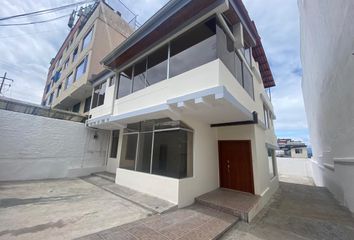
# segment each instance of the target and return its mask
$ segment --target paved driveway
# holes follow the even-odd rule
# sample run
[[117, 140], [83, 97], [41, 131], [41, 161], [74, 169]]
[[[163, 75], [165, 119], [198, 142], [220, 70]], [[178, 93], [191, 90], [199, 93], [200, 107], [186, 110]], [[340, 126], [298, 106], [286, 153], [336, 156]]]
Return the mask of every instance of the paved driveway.
[[150, 214], [150, 212], [128, 201], [114, 195], [80, 179], [73, 179], [71, 180], [59, 180], [31, 181], [11, 183], [0, 183], [0, 239], [34, 239], [38, 240], [43, 239], [72, 239], [137, 220], [144, 218]]
[[354, 240], [354, 220], [349, 211], [345, 208], [339, 205], [327, 189], [307, 185], [281, 182], [280, 187], [269, 205], [249, 224], [242, 222], [237, 224], [223, 236], [222, 240], [229, 240], [233, 239], [242, 240], [273, 240], [277, 239], [286, 240]]

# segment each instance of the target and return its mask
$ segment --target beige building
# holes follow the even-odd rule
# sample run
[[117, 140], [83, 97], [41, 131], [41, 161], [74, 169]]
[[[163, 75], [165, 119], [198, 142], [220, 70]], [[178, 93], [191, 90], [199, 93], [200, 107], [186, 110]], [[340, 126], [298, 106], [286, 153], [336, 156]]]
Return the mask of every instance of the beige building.
[[73, 27], [56, 55], [52, 60], [48, 73], [47, 79], [42, 101], [42, 105], [50, 106], [54, 108], [67, 110], [83, 114], [88, 114], [91, 102], [92, 86], [88, 80], [98, 73], [102, 71], [103, 67], [100, 62], [104, 56], [105, 56], [126, 39], [133, 31], [132, 27], [121, 17], [119, 12], [115, 12], [112, 8], [103, 1], [99, 1], [82, 10], [79, 18]]
[[273, 123], [275, 116], [272, 104], [265, 90], [276, 85], [275, 84], [259, 35], [242, 2], [238, 0], [219, 1], [215, 0], [171, 0], [139, 29], [101, 61], [113, 72], [104, 71], [91, 80], [94, 88], [92, 97], [93, 101], [87, 126], [111, 131], [111, 140], [107, 162], [107, 170], [116, 174], [116, 183], [169, 201], [181, 207], [189, 205], [198, 196], [221, 187], [246, 192], [260, 196], [258, 204], [254, 206], [254, 213], [258, 212], [269, 199], [278, 187], [278, 179], [275, 158], [275, 151], [277, 144]]

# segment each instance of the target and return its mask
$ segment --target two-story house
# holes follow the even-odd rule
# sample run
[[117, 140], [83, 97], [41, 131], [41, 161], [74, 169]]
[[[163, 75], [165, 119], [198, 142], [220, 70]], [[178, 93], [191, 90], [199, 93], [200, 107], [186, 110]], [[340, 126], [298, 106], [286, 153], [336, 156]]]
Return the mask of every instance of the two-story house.
[[181, 207], [191, 204], [197, 196], [221, 187], [255, 194], [261, 196], [261, 204], [265, 204], [278, 187], [278, 181], [275, 154], [277, 143], [273, 123], [275, 116], [272, 104], [265, 90], [275, 85], [269, 65], [258, 33], [241, 0], [171, 0], [123, 43], [101, 61], [108, 69], [90, 80], [94, 86], [92, 97], [93, 101], [87, 126], [95, 128], [110, 130], [112, 134], [107, 170], [116, 173], [116, 183], [172, 202]]
[[133, 28], [122, 18], [120, 13], [111, 8], [104, 0], [98, 0], [94, 3], [79, 11], [79, 18], [73, 26], [56, 55], [52, 60], [48, 73], [42, 101], [42, 105], [50, 106], [54, 108], [76, 112], [82, 114], [88, 114], [90, 108], [91, 100], [92, 87], [89, 81], [90, 78], [104, 69], [99, 61], [128, 37], [133, 32]]

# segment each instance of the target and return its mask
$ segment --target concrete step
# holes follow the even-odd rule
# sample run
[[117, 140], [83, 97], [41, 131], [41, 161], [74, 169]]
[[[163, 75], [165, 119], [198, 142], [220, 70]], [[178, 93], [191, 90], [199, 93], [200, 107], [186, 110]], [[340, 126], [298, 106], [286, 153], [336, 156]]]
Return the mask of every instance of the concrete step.
[[218, 239], [235, 224], [239, 221], [239, 218], [229, 214], [224, 213], [208, 207], [203, 206], [199, 204], [194, 204], [194, 205], [159, 215], [156, 215], [120, 226], [115, 227], [80, 238], [81, 240], [102, 239], [120, 239], [124, 240], [135, 239], [147, 240], [156, 239], [186, 239], [201, 240], [210, 239], [208, 240]]
[[200, 196], [195, 199], [196, 203], [198, 203], [204, 206], [238, 217], [242, 220], [246, 222], [250, 222], [257, 213], [258, 205], [260, 198], [259, 196], [248, 193], [227, 189], [221, 188]]
[[96, 173], [92, 173], [91, 175], [100, 177], [104, 179], [108, 180], [114, 183], [115, 183], [115, 179], [116, 175], [112, 173], [106, 172], [100, 172]]

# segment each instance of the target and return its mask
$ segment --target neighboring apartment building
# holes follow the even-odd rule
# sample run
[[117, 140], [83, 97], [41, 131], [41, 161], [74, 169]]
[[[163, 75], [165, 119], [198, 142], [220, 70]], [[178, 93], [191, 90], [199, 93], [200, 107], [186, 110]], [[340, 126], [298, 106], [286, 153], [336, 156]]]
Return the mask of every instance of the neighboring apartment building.
[[354, 140], [354, 103], [354, 26], [353, 22], [354, 14], [354, 1], [350, 0], [334, 1], [313, 0], [309, 1], [298, 0], [300, 14], [301, 38], [301, 56], [303, 71], [302, 87], [313, 152], [312, 166], [316, 185], [325, 186], [333, 193], [336, 198], [354, 212], [354, 150], [353, 146]]
[[97, 2], [87, 7], [80, 10], [80, 17], [72, 28], [58, 52], [51, 62], [47, 77], [47, 79], [42, 101], [42, 105], [46, 105], [55, 108], [76, 112], [82, 114], [87, 114], [90, 108], [92, 87], [88, 79], [103, 70], [103, 66], [99, 62], [105, 56], [128, 37], [133, 31], [129, 24], [121, 17], [119, 12], [116, 12], [102, 0]]
[[306, 144], [301, 141], [297, 141], [290, 139], [278, 139], [277, 141], [279, 149], [280, 150], [276, 150], [276, 155], [279, 157], [302, 158], [308, 158], [308, 153]]
[[277, 141], [274, 131], [273, 121], [275, 116], [272, 104], [264, 88], [276, 86], [259, 36], [241, 0], [171, 0], [139, 29], [102, 61], [106, 67], [116, 72], [104, 71], [91, 80], [94, 86], [92, 107], [87, 126], [112, 131], [110, 151], [106, 170], [116, 173], [116, 183], [172, 202], [181, 207], [191, 204], [195, 197], [220, 187], [238, 190], [261, 196], [259, 211], [278, 187], [278, 180], [275, 156]]

